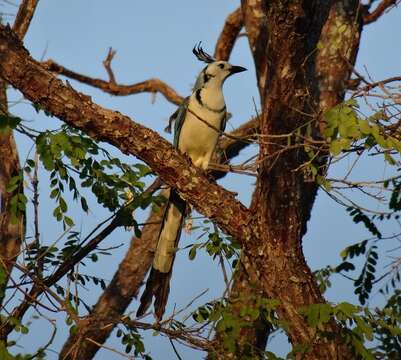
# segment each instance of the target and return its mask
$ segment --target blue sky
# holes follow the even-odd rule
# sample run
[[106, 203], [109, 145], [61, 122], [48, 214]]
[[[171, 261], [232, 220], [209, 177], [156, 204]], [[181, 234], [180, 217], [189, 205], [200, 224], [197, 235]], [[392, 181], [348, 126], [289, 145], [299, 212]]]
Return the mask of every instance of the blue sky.
[[[117, 81], [128, 84], [156, 77], [168, 83], [182, 95], [188, 95], [197, 74], [204, 66], [193, 57], [191, 49], [201, 39], [206, 50], [212, 52], [226, 16], [238, 6], [238, 1], [186, 1], [182, 0], [137, 2], [126, 0], [112, 2], [103, 0], [41, 0], [24, 43], [34, 58], [52, 59], [73, 70], [90, 76], [108, 79], [102, 63], [110, 46], [118, 51], [112, 64]], [[340, 260], [338, 254], [344, 247], [369, 236], [361, 225], [355, 225], [342, 208], [320, 191], [304, 241], [304, 251], [311, 269], [317, 269], [328, 264], [337, 264]], [[356, 68], [363, 73], [365, 65], [375, 80], [401, 74], [401, 47], [397, 46], [397, 34], [401, 34], [401, 12], [397, 8], [377, 22], [364, 29]], [[177, 255], [168, 311], [176, 304], [184, 305], [204, 289], [210, 289], [200, 302], [222, 295], [223, 280], [216, 263], [202, 253], [193, 261], [189, 261], [186, 250]], [[154, 129], [171, 141], [171, 136], [162, 131], [175, 107], [158, 94], [153, 105], [150, 93], [124, 97], [115, 97], [71, 80], [71, 85], [76, 89], [90, 95], [96, 103], [128, 115], [134, 120]], [[225, 85], [225, 94], [228, 110], [234, 114], [227, 128], [234, 128], [255, 115], [254, 100], [258, 103], [258, 98], [252, 62], [246, 37], [241, 37], [237, 42], [230, 63], [247, 67], [249, 71], [229, 79]], [[104, 246], [123, 245], [109, 257], [101, 258], [98, 263], [88, 266], [87, 272], [110, 280], [129, 243], [131, 234], [122, 230], [112, 234]], [[43, 171], [41, 175], [41, 196], [40, 219], [43, 241], [50, 244], [61, 232], [61, 227], [48, 216], [54, 205], [48, 198], [47, 174]], [[37, 114], [29, 104], [21, 101], [11, 107], [11, 111], [29, 121], [38, 129], [54, 128], [61, 125], [56, 119]], [[33, 351], [46, 341], [50, 330], [47, 322], [35, 321], [29, 334], [20, 339], [21, 352]], [[254, 178], [231, 174], [221, 181], [221, 185], [239, 193], [239, 199], [248, 205], [252, 193]], [[107, 212], [97, 206], [91, 198], [92, 211], [89, 216], [83, 216], [71, 203], [77, 228], [85, 233], [107, 216]], [[155, 359], [175, 359], [170, 343], [148, 334], [145, 342]], [[325, 296], [331, 301], [355, 301], [352, 286], [337, 276], [335, 285]], [[374, 167], [366, 161], [357, 168], [358, 176], [380, 175], [384, 165], [376, 162]], [[272, 342], [271, 349], [284, 354], [289, 347], [284, 336], [279, 336]], [[16, 135], [22, 162], [31, 149], [30, 142]], [[66, 330], [59, 328], [52, 350], [58, 351], [66, 336]], [[203, 354], [179, 347], [182, 358], [201, 359]], [[107, 350], [100, 350], [96, 360], [119, 357]], [[86, 296], [94, 303], [100, 291], [91, 288]], [[195, 240], [185, 233], [181, 240], [182, 247]], [[344, 163], [334, 169], [334, 173], [342, 173], [351, 163]], [[254, 153], [254, 148], [245, 150], [237, 162]], [[21, 95], [10, 90], [10, 100], [21, 100]], [[118, 342], [113, 335], [107, 344], [119, 348]], [[49, 353], [49, 359], [57, 359], [56, 353]], [[138, 304], [134, 301], [129, 310], [135, 310]], [[388, 224], [387, 232], [397, 231]], [[145, 220], [144, 214], [139, 214], [138, 221]], [[7, 11], [15, 12], [15, 8], [6, 6]], [[135, 162], [133, 158], [123, 157], [126, 161]], [[32, 234], [32, 221], [27, 228]]]

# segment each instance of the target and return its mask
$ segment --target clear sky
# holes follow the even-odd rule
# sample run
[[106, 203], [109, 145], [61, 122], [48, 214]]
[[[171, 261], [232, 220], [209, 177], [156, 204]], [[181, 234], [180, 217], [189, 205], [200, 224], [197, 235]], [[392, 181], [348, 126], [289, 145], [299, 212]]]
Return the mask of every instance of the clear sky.
[[[239, 1], [187, 0], [156, 1], [54, 0], [41, 0], [24, 43], [34, 58], [52, 59], [69, 68], [89, 76], [108, 79], [102, 63], [110, 46], [118, 51], [112, 65], [117, 81], [128, 84], [156, 77], [165, 81], [183, 95], [188, 95], [197, 74], [204, 66], [193, 57], [191, 49], [201, 39], [206, 50], [212, 52], [226, 16], [239, 5]], [[336, 265], [340, 260], [339, 253], [344, 247], [370, 236], [361, 225], [355, 225], [342, 208], [320, 192], [315, 204], [307, 235], [304, 240], [304, 250], [309, 264], [314, 270], [329, 264]], [[397, 8], [364, 30], [356, 68], [363, 72], [365, 65], [375, 80], [401, 74], [401, 49], [398, 38], [401, 33], [401, 11]], [[222, 294], [223, 280], [216, 264], [206, 255], [199, 255], [195, 261], [189, 261], [187, 251], [182, 251], [177, 255], [168, 312], [176, 303], [183, 306], [204, 289], [210, 289], [199, 304]], [[93, 100], [104, 107], [117, 110], [137, 121], [156, 130], [171, 141], [171, 136], [163, 132], [168, 118], [176, 108], [158, 94], [153, 105], [150, 93], [124, 97], [114, 97], [69, 79], [74, 88], [92, 96]], [[230, 63], [247, 67], [249, 71], [230, 78], [225, 85], [225, 96], [228, 109], [234, 114], [227, 129], [236, 127], [255, 115], [254, 100], [258, 103], [258, 98], [252, 62], [246, 37], [241, 37], [237, 42]], [[87, 267], [87, 272], [110, 281], [128, 245], [132, 234], [121, 230], [111, 235], [104, 246], [123, 245], [110, 256], [101, 258], [98, 263]], [[43, 242], [51, 243], [61, 234], [61, 227], [48, 216], [55, 205], [48, 198], [47, 174], [43, 171], [41, 175], [41, 197], [40, 220]], [[19, 102], [11, 107], [12, 112], [32, 122], [31, 126], [41, 129], [54, 128], [61, 125], [56, 119], [37, 114], [28, 103]], [[48, 322], [35, 321], [30, 333], [20, 339], [17, 351], [28, 352], [45, 343], [50, 332]], [[239, 194], [239, 199], [248, 205], [252, 193], [254, 178], [230, 174], [220, 183]], [[98, 208], [92, 197], [92, 211], [88, 217], [73, 211], [77, 229], [86, 233], [107, 216], [107, 212]], [[147, 348], [155, 359], [175, 359], [170, 343], [150, 335], [145, 337]], [[346, 300], [355, 302], [352, 285], [335, 276], [336, 284], [325, 294], [330, 301]], [[380, 175], [384, 165], [377, 163], [373, 166], [364, 161], [357, 170], [359, 176]], [[30, 143], [18, 135], [17, 140], [22, 162], [31, 149]], [[271, 350], [286, 353], [288, 348], [285, 338], [278, 336], [273, 342]], [[202, 359], [202, 353], [179, 347], [183, 359]], [[66, 329], [59, 329], [52, 349], [58, 351], [66, 337]], [[102, 360], [118, 358], [116, 354], [101, 349], [95, 359]], [[99, 293], [98, 289], [90, 288], [87, 295], [89, 302], [95, 302]], [[195, 240], [185, 233], [181, 240], [182, 247]], [[107, 344], [121, 349], [117, 339], [112, 335]], [[332, 171], [341, 173], [351, 165], [346, 162]], [[21, 100], [19, 93], [10, 92], [10, 100]], [[240, 160], [253, 153], [256, 149], [246, 149]], [[5, 12], [15, 12], [16, 8], [4, 5]], [[56, 353], [49, 353], [49, 359], [57, 359]], [[28, 225], [28, 233], [32, 235], [32, 221]], [[135, 310], [138, 304], [134, 301], [129, 310]], [[145, 219], [144, 214], [139, 214], [139, 222]], [[388, 225], [387, 232], [397, 231]], [[135, 162], [134, 158], [124, 158], [130, 162]]]

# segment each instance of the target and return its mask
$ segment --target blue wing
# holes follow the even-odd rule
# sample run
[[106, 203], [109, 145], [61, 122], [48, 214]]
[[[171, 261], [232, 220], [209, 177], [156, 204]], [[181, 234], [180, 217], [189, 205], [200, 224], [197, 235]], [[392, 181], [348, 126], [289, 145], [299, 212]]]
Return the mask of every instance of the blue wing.
[[182, 126], [185, 119], [189, 102], [190, 97], [186, 97], [176, 111], [172, 114], [170, 118], [170, 122], [175, 122], [174, 129], [174, 145], [177, 149], [178, 148], [179, 138]]

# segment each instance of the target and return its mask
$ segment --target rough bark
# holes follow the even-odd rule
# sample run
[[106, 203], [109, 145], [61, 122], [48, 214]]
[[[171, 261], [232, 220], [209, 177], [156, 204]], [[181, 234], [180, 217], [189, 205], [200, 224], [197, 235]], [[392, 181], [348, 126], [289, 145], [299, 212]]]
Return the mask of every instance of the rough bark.
[[[22, 214], [15, 222], [12, 221], [11, 199], [19, 193], [23, 193], [22, 185], [12, 192], [7, 192], [6, 188], [12, 177], [19, 175], [20, 171], [20, 165], [15, 141], [11, 129], [0, 133], [0, 265], [5, 273], [0, 286], [0, 305], [4, 297], [5, 288], [7, 284], [9, 276], [13, 267], [13, 263], [19, 254], [20, 250], [20, 245], [25, 232], [25, 220]], [[6, 93], [6, 84], [0, 79], [0, 115], [5, 116], [8, 114], [7, 98]]]
[[[290, 171], [304, 160], [302, 154], [290, 152], [274, 163], [263, 161], [260, 169], [257, 187], [256, 223], [251, 213], [225, 190], [209, 182], [202, 172], [190, 165], [189, 160], [181, 156], [165, 141], [152, 131], [115, 112], [108, 111], [92, 103], [89, 98], [64, 85], [32, 60], [9, 30], [2, 27], [0, 31], [0, 75], [24, 94], [29, 100], [39, 104], [49, 112], [67, 123], [84, 131], [95, 138], [109, 142], [124, 152], [135, 155], [150, 165], [168, 185], [175, 186], [182, 196], [203, 214], [212, 219], [225, 231], [238, 239], [243, 247], [245, 255], [252, 259], [251, 268], [247, 270], [259, 279], [263, 291], [267, 296], [279, 299], [281, 303], [278, 313], [281, 318], [289, 323], [288, 335], [294, 345], [310, 345], [310, 351], [305, 358], [351, 358], [348, 349], [343, 346], [340, 339], [326, 341], [318, 337], [315, 330], [308, 326], [298, 311], [301, 306], [322, 302], [322, 297], [304, 260], [300, 240], [316, 189], [313, 185], [304, 183], [302, 174]], [[267, 97], [263, 91], [261, 99], [265, 99], [261, 130], [263, 134], [280, 134], [302, 124], [305, 120], [296, 110], [311, 111], [310, 104], [315, 100], [305, 91], [311, 88], [305, 78], [304, 70], [311, 71], [308, 59], [305, 70], [303, 61], [315, 48], [318, 37], [307, 37], [319, 33], [328, 14], [323, 4], [298, 1], [291, 2], [291, 16], [287, 16], [289, 4], [283, 2], [266, 4], [266, 12], [272, 36], [269, 41], [266, 81], [262, 81], [262, 89], [270, 89]], [[261, 160], [275, 152], [277, 145], [261, 144]], [[339, 335], [339, 328], [331, 322], [325, 329]]]
[[[21, 213], [21, 215], [15, 223], [11, 222], [12, 215], [11, 210], [11, 199], [19, 193], [23, 193], [23, 186], [10, 193], [5, 190], [12, 177], [17, 176], [20, 172], [20, 167], [18, 153], [12, 130], [8, 130], [0, 134], [0, 266], [5, 270], [5, 275], [0, 288], [0, 306], [3, 301], [5, 289], [15, 260], [19, 254], [21, 241], [25, 234], [25, 215]], [[20, 6], [14, 23], [13, 28], [19, 39], [23, 39], [28, 29], [37, 4], [37, 0], [24, 0]], [[8, 115], [7, 91], [5, 82], [0, 79], [0, 115]]]
[[[360, 20], [357, 14], [359, 5], [357, 1], [348, 2], [347, 6], [340, 2], [316, 1], [277, 1], [266, 3], [265, 13], [267, 19], [269, 35], [266, 49], [253, 49], [256, 64], [264, 62], [255, 58], [265, 50], [266, 54], [266, 79], [258, 80], [265, 93], [262, 97], [262, 120], [260, 126], [262, 135], [272, 135], [287, 134], [314, 118], [318, 120], [321, 112], [341, 101], [344, 91], [344, 83], [350, 76], [349, 65], [345, 70], [343, 57], [352, 64], [359, 44]], [[319, 337], [315, 330], [307, 327], [303, 318], [297, 311], [301, 308], [311, 304], [324, 302], [302, 252], [302, 240], [318, 186], [313, 182], [305, 181], [304, 173], [295, 170], [308, 159], [301, 150], [285, 152], [278, 157], [274, 156], [283, 144], [278, 140], [275, 144], [260, 142], [260, 157], [261, 164], [254, 198], [253, 209], [257, 214], [260, 232], [260, 240], [253, 250], [254, 255], [264, 259], [259, 270], [268, 276], [258, 278], [270, 288], [266, 292], [270, 297], [280, 299], [281, 303], [277, 313], [281, 318], [290, 319], [288, 334], [292, 343], [308, 345], [310, 349], [305, 358], [322, 359], [347, 359], [353, 357], [338, 337], [333, 341], [327, 341]], [[338, 27], [345, 23], [348, 36], [342, 37]], [[338, 334], [335, 323], [330, 323], [327, 330]], [[321, 35], [323, 51], [316, 50]], [[344, 52], [343, 47], [347, 47], [348, 51]]]
[[[358, 12], [359, 6], [357, 1], [345, 3], [340, 2], [312, 3], [292, 2], [291, 12], [288, 11], [287, 2], [273, 2], [264, 6], [262, 1], [243, 1], [244, 22], [257, 69], [258, 82], [262, 96], [262, 118], [261, 135], [289, 133], [312, 118], [316, 120], [315, 137], [324, 129], [324, 120], [320, 115], [343, 100], [346, 87], [359, 45], [361, 24]], [[293, 298], [290, 312], [310, 303], [324, 301], [318, 291], [302, 254], [301, 241], [305, 232], [317, 189], [316, 183], [305, 181], [303, 173], [294, 171], [307, 159], [302, 152], [285, 153], [279, 157], [272, 156], [281, 144], [261, 143], [260, 159], [270, 159], [262, 162], [253, 204], [254, 211], [258, 212], [260, 228], [264, 230], [262, 242], [258, 245], [259, 252], [264, 252], [272, 273], [269, 280], [276, 298]], [[232, 311], [239, 315], [242, 306], [253, 306], [262, 286], [258, 278], [249, 279], [249, 273], [240, 268], [229, 299], [240, 298], [240, 302], [233, 302]], [[242, 329], [238, 345], [239, 358], [253, 351], [255, 356], [264, 349], [265, 341], [269, 328], [260, 317]], [[307, 356], [328, 358], [347, 357], [349, 353], [342, 354], [334, 346], [326, 348], [324, 353], [315, 350]], [[300, 339], [307, 333], [294, 321]], [[235, 357], [223, 349], [219, 357], [224, 358]], [[251, 268], [248, 257], [243, 257], [244, 268]], [[292, 281], [296, 282], [290, 288], [284, 285]], [[220, 335], [215, 339], [221, 343], [224, 335]], [[269, 40], [268, 31], [275, 37]], [[302, 112], [311, 116], [299, 116]], [[259, 78], [268, 74], [265, 79]], [[257, 68], [265, 66], [265, 70]]]
[[269, 36], [268, 24], [266, 14], [266, 2], [263, 0], [242, 0], [241, 3], [243, 21], [251, 50], [255, 64], [257, 83], [262, 104], [265, 96], [265, 88], [267, 65], [267, 58], [266, 54], [267, 48], [267, 43]]

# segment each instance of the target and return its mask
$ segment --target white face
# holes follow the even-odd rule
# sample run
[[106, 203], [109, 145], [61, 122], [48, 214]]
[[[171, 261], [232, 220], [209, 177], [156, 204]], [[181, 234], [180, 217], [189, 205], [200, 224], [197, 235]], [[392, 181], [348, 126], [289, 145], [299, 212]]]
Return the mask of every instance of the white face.
[[224, 82], [225, 79], [231, 75], [235, 73], [241, 72], [246, 70], [245, 68], [238, 66], [234, 66], [225, 61], [217, 61], [208, 65], [205, 71], [205, 74], [210, 77], [217, 81]]

